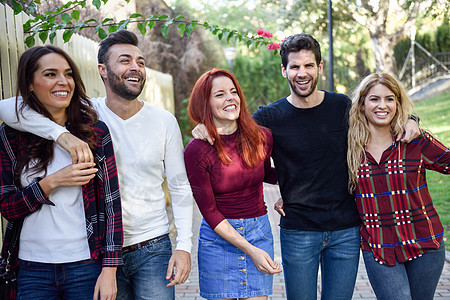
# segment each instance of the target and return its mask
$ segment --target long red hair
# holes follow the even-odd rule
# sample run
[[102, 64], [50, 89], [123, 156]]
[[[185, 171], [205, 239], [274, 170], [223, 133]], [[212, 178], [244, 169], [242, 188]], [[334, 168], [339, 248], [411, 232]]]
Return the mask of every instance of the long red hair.
[[206, 72], [200, 76], [195, 85], [190, 96], [188, 111], [191, 119], [195, 122], [204, 124], [210, 136], [215, 139], [215, 145], [220, 159], [224, 164], [228, 164], [232, 161], [224, 149], [220, 136], [214, 123], [210, 103], [210, 99], [213, 79], [217, 77], [224, 76], [231, 79], [238, 93], [240, 100], [240, 114], [237, 120], [238, 132], [238, 150], [243, 161], [248, 167], [255, 167], [265, 158], [266, 154], [264, 145], [266, 141], [266, 135], [260, 127], [254, 120], [248, 110], [243, 93], [234, 75], [228, 71], [223, 69], [215, 68]]

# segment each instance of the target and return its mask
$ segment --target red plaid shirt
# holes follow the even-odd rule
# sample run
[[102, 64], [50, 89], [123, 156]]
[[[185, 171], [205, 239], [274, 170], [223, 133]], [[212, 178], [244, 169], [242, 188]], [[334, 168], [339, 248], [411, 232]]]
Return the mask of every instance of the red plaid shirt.
[[427, 186], [425, 173], [426, 169], [434, 170], [449, 175], [450, 155], [449, 149], [429, 134], [425, 132], [422, 136], [408, 144], [394, 142], [382, 155], [380, 163], [377, 163], [370, 153], [366, 151], [367, 162], [362, 161], [358, 173], [358, 184], [356, 190], [356, 200], [359, 213], [363, 223], [361, 227], [361, 246], [363, 250], [372, 251], [376, 260], [387, 265], [395, 265], [395, 257], [400, 263], [422, 256], [428, 249], [437, 249], [443, 237], [444, 230], [433, 204]]
[[[123, 264], [121, 250], [123, 241], [122, 218], [118, 180], [113, 147], [108, 128], [103, 122], [99, 121], [93, 127], [97, 135], [97, 148], [95, 154], [98, 164], [98, 171], [94, 179], [82, 187], [88, 243], [92, 259], [101, 259], [103, 267], [115, 267]], [[8, 220], [2, 252], [2, 258], [7, 258], [7, 250], [11, 242], [11, 233], [13, 226], [22, 226], [24, 217], [36, 211], [43, 205], [54, 205], [44, 194], [37, 179], [23, 189], [19, 189], [14, 183], [14, 170], [19, 153], [18, 146], [20, 142], [20, 133], [2, 123], [0, 128], [0, 211], [2, 216]], [[18, 266], [18, 244], [12, 254], [11, 269], [16, 270]]]

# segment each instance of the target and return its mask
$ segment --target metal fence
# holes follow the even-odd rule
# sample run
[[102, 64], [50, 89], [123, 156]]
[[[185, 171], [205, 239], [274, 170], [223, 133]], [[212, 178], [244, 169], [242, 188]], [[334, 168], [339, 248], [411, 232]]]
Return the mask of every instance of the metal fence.
[[428, 56], [420, 61], [416, 61], [415, 66], [415, 71], [414, 75], [415, 83], [413, 88], [412, 67], [410, 63], [408, 67], [406, 67], [404, 75], [401, 80], [405, 88], [408, 90], [422, 86], [426, 84], [431, 80], [438, 77], [446, 75], [450, 75], [450, 52], [443, 52], [439, 53], [434, 53], [432, 57]]

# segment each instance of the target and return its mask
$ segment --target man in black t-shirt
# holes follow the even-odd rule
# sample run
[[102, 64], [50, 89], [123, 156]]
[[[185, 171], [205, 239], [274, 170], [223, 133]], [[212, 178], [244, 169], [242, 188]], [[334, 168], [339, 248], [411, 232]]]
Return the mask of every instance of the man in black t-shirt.
[[282, 60], [282, 75], [288, 79], [291, 94], [267, 106], [259, 108], [253, 116], [259, 124], [270, 129], [274, 138], [273, 157], [284, 203], [280, 225], [280, 235], [284, 277], [288, 299], [316, 299], [318, 267], [321, 263], [322, 285], [322, 299], [351, 299], [353, 292], [359, 261], [359, 228], [360, 220], [354, 198], [348, 191], [347, 185], [348, 179], [346, 159], [348, 123], [348, 113], [351, 103], [350, 99], [345, 95], [317, 90], [317, 82], [323, 68], [319, 43], [309, 34], [298, 34], [286, 38], [281, 45], [280, 52]]

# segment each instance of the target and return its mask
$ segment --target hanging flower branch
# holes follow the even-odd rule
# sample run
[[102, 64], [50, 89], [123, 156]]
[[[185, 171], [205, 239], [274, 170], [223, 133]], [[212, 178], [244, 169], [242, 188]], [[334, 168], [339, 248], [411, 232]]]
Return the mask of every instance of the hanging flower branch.
[[[144, 16], [141, 14], [135, 13], [131, 15], [125, 20], [115, 21], [111, 18], [99, 19], [92, 18], [85, 21], [80, 21], [80, 9], [83, 9], [87, 4], [87, 0], [73, 0], [62, 5], [55, 11], [49, 11], [34, 18], [28, 20], [23, 26], [24, 33], [28, 34], [25, 43], [28, 47], [34, 46], [38, 37], [44, 44], [48, 39], [52, 44], [58, 30], [63, 30], [63, 38], [64, 42], [68, 42], [71, 38], [73, 34], [87, 28], [95, 28], [95, 32], [101, 40], [106, 38], [108, 34], [121, 29], [126, 29], [130, 23], [137, 23], [137, 27], [143, 36], [159, 22], [163, 22], [161, 29], [161, 33], [166, 39], [170, 26], [177, 26], [178, 33], [181, 37], [185, 35], [188, 37], [196, 28], [201, 27], [209, 31], [221, 41], [225, 40], [228, 44], [232, 38], [235, 42], [244, 42], [247, 47], [253, 47], [257, 48], [263, 46], [270, 50], [277, 50], [276, 43], [273, 43], [268, 39], [273, 37], [272, 33], [258, 29], [257, 35], [247, 32], [242, 33], [228, 28], [224, 28], [197, 20], [188, 20], [182, 15], [172, 18], [166, 15], [158, 15]], [[17, 14], [23, 11], [28, 14], [35, 13], [37, 4], [41, 4], [41, 0], [10, 0], [15, 13]], [[106, 4], [109, 0], [91, 0], [92, 4], [98, 11], [102, 5]], [[1, 3], [7, 0], [0, 0]], [[128, 2], [131, 0], [124, 0]]]

